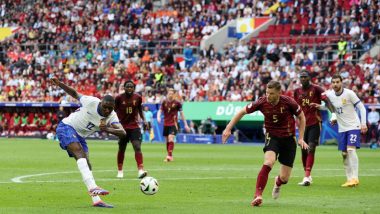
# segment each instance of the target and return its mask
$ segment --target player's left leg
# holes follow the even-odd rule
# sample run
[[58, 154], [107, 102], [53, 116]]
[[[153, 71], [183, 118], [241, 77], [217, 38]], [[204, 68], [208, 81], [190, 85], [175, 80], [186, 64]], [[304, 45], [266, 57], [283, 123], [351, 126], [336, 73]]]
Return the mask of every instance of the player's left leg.
[[135, 158], [138, 170], [138, 178], [143, 178], [147, 175], [147, 171], [144, 170], [143, 161], [143, 155], [141, 149], [141, 138], [142, 138], [140, 129], [134, 129], [132, 133], [131, 140], [135, 153]]
[[287, 183], [290, 177], [296, 153], [297, 146], [296, 145], [296, 141], [295, 137], [291, 137], [287, 138], [283, 138], [281, 144], [278, 159], [281, 164], [280, 171], [280, 175], [276, 176], [272, 193], [272, 198], [276, 199], [279, 198], [280, 193], [280, 189], [282, 185]]
[[276, 199], [279, 198], [280, 194], [280, 189], [281, 185], [286, 184], [287, 184], [291, 174], [292, 169], [293, 168], [282, 164], [281, 165], [280, 170], [280, 174], [279, 175], [275, 177], [273, 190], [272, 191], [272, 198]]

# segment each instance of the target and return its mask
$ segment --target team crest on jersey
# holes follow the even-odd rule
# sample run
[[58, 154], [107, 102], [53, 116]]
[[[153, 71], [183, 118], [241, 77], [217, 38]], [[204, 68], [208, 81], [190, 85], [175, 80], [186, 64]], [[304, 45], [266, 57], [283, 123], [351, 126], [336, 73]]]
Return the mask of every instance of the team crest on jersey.
[[342, 103], [344, 106], [347, 102], [348, 101], [344, 98], [342, 98]]

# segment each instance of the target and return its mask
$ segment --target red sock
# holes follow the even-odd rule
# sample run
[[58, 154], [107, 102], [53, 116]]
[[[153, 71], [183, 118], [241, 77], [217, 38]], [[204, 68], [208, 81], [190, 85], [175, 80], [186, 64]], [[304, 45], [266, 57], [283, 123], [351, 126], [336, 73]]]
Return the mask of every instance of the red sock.
[[302, 160], [304, 171], [306, 171], [306, 164], [307, 160], [308, 152], [304, 150], [303, 149], [301, 155], [302, 153]]
[[276, 180], [276, 184], [277, 186], [281, 186], [282, 184], [286, 184], [287, 182], [282, 181], [279, 175], [278, 175]]
[[117, 155], [117, 158], [118, 170], [122, 170], [123, 166], [124, 156], [125, 156], [124, 152], [120, 152], [120, 150]]
[[143, 156], [142, 152], [135, 152], [135, 159], [137, 164], [137, 168], [139, 169], [143, 169]]
[[268, 176], [270, 171], [271, 171], [271, 167], [267, 166], [268, 165], [263, 165], [258, 175], [256, 185], [256, 189], [255, 196], [261, 196], [264, 190], [268, 180]]
[[166, 145], [167, 153], [169, 150], [169, 140], [168, 142], [167, 140]]
[[172, 155], [174, 148], [174, 141], [173, 143], [172, 141], [168, 143], [168, 156], [172, 156]]
[[314, 162], [314, 153], [310, 153], [312, 152], [308, 153], [306, 164], [305, 176], [308, 177], [310, 176], [311, 172]]

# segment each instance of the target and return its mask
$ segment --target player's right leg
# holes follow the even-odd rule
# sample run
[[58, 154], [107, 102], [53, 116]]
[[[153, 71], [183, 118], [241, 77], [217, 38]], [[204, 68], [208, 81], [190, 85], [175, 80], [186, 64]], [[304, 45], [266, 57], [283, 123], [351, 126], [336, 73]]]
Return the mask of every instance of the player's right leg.
[[67, 152], [70, 157], [74, 157], [77, 163], [78, 169], [81, 174], [90, 196], [94, 196], [97, 201], [101, 201], [98, 195], [105, 195], [109, 194], [109, 191], [103, 189], [96, 185], [91, 169], [91, 165], [89, 163], [87, 153], [88, 155], [88, 148], [86, 143], [84, 139], [78, 135], [72, 127], [65, 124], [61, 122], [58, 126], [56, 131], [58, 139], [59, 139], [61, 148], [67, 151]]
[[174, 143], [175, 135], [173, 134], [169, 134], [168, 136], [168, 140], [167, 153], [166, 162], [170, 162], [174, 161], [173, 155], [174, 147]]
[[118, 146], [117, 161], [117, 165], [118, 169], [117, 178], [123, 178], [124, 176], [123, 170], [123, 166], [127, 144], [129, 140], [129, 130], [126, 130], [127, 134], [127, 136], [123, 138], [120, 138], [118, 142]]
[[[269, 174], [276, 160], [276, 152], [272, 150], [276, 150], [277, 149], [270, 145], [272, 144], [266, 142], [266, 146], [264, 148], [264, 153], [265, 151], [264, 158], [264, 162], [262, 167], [257, 177], [256, 185], [256, 189], [255, 193], [254, 198], [251, 203], [251, 206], [261, 206], [262, 202], [263, 202], [262, 195], [267, 183]], [[270, 141], [270, 138], [267, 138], [266, 141]]]

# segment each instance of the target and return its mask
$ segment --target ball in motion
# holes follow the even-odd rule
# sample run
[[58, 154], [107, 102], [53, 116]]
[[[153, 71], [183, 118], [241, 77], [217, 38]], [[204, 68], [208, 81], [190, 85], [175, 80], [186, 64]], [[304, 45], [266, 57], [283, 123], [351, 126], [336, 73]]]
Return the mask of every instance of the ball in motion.
[[158, 192], [159, 186], [159, 185], [156, 179], [152, 177], [144, 177], [140, 182], [140, 188], [143, 193], [147, 195], [153, 195]]

